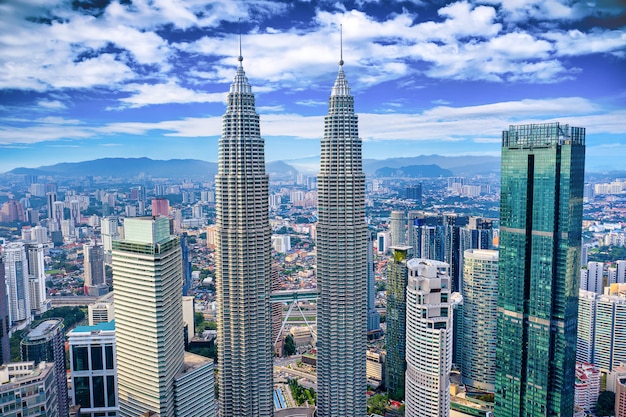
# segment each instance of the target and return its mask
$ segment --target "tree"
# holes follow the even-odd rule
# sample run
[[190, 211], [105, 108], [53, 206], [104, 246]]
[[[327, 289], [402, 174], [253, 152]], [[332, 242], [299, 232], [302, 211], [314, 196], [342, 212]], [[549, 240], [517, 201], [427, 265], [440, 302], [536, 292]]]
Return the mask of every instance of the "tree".
[[369, 398], [367, 402], [368, 408], [368, 414], [375, 414], [384, 415], [386, 411], [387, 405], [389, 400], [386, 394], [376, 394]]
[[296, 353], [296, 347], [294, 339], [292, 335], [288, 334], [285, 340], [284, 350], [286, 355], [290, 356]]
[[600, 393], [596, 406], [596, 415], [601, 416], [610, 416], [614, 415], [615, 409], [614, 411], [615, 403], [615, 394], [609, 391], [605, 391]]

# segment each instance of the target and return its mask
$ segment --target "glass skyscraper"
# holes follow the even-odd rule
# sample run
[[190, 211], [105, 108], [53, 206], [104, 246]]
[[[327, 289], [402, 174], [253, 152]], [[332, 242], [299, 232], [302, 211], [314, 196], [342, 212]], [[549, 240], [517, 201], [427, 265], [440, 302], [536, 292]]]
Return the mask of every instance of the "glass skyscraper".
[[343, 69], [343, 61], [340, 61], [340, 67], [329, 101], [329, 111], [325, 119], [324, 135], [321, 142], [321, 164], [318, 183], [317, 267], [319, 296], [318, 305], [318, 417], [353, 416], [364, 417], [366, 413], [366, 372], [367, 292], [367, 227], [365, 216], [365, 175], [362, 168], [361, 140], [358, 136], [358, 121], [354, 109], [354, 98], [350, 92]]
[[404, 400], [405, 386], [406, 356], [406, 291], [408, 280], [408, 270], [407, 266], [408, 256], [411, 246], [395, 246], [391, 248], [393, 252], [393, 258], [387, 266], [387, 316], [386, 349], [387, 347], [385, 384], [390, 397], [395, 400], [400, 401]]
[[265, 171], [264, 141], [260, 134], [259, 116], [255, 109], [255, 98], [242, 66], [243, 57], [239, 56], [239, 65], [227, 99], [227, 109], [223, 119], [222, 136], [219, 141], [218, 173], [215, 178], [216, 190], [216, 270], [218, 346], [219, 412], [221, 417], [257, 416], [264, 417], [273, 416], [273, 373], [272, 322], [270, 296], [271, 292], [271, 233], [269, 218], [268, 176]]
[[502, 136], [500, 236], [497, 341], [496, 350], [495, 415], [499, 417], [573, 416], [574, 392], [578, 290], [579, 286], [583, 188], [584, 182], [585, 129], [557, 123], [511, 126]]

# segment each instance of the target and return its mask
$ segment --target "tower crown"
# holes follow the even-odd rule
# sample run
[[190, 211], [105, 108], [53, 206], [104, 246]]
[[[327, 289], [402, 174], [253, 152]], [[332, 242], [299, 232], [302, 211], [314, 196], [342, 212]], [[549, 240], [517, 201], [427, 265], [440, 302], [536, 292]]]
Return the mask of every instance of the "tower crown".
[[247, 93], [252, 94], [251, 87], [245, 74], [242, 63], [243, 59], [241, 48], [241, 37], [240, 40], [238, 61], [238, 66], [236, 74], [230, 88], [230, 93]]

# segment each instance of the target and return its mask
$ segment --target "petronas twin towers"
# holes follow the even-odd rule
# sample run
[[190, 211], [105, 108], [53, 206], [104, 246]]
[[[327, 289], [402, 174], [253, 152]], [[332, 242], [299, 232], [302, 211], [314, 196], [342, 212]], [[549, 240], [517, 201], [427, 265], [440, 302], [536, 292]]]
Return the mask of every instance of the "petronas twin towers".
[[[268, 177], [265, 172], [264, 141], [260, 135], [260, 124], [251, 87], [245, 75], [240, 55], [238, 69], [228, 96], [219, 148], [218, 172], [216, 176], [217, 246], [216, 250], [218, 339], [219, 399], [221, 417], [259, 416], [273, 416], [273, 363], [271, 313], [271, 234], [268, 209]], [[366, 381], [365, 364], [366, 342], [367, 227], [365, 219], [365, 176], [362, 170], [361, 141], [358, 136], [358, 121], [354, 111], [354, 99], [346, 82], [341, 59], [338, 75], [330, 97], [321, 147], [321, 166], [318, 178], [317, 271], [318, 291], [318, 417], [364, 417], [366, 413]]]

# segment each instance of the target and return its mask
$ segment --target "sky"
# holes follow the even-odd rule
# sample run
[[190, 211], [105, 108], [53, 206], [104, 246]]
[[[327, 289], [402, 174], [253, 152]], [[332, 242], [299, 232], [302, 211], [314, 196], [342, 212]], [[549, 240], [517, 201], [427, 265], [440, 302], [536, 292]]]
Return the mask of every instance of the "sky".
[[365, 159], [425, 155], [500, 155], [501, 132], [513, 124], [558, 122], [587, 128], [587, 171], [600, 172], [626, 168], [626, 3], [622, 0], [493, 0], [431, 1], [355, 0], [351, 1], [195, 0], [4, 0], [0, 2], [0, 171], [108, 157], [192, 158], [216, 162], [226, 95], [235, 74], [241, 33], [243, 65], [254, 92], [266, 149], [266, 161], [293, 160], [319, 155], [324, 115], [343, 49], [344, 70], [354, 96]]

